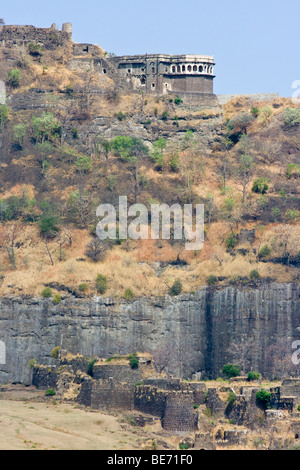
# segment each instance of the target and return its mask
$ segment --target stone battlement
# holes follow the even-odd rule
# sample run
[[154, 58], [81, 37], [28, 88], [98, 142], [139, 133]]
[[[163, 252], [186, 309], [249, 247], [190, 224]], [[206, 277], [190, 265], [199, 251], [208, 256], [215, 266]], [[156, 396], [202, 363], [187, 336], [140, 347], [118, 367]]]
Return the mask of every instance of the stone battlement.
[[57, 29], [55, 24], [48, 28], [40, 28], [30, 25], [6, 25], [0, 26], [0, 45], [7, 47], [21, 46], [30, 43], [35, 43], [43, 45], [47, 48], [53, 49], [56, 47], [72, 40], [72, 23], [63, 23], [61, 32]]

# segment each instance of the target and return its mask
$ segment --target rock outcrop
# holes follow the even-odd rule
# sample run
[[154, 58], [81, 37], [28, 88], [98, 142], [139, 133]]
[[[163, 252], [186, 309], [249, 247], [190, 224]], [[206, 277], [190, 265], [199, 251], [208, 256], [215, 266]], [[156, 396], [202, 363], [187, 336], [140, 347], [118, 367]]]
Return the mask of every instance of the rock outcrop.
[[218, 376], [224, 364], [232, 359], [228, 350], [231, 341], [237, 342], [246, 337], [255, 338], [257, 346], [253, 349], [250, 362], [252, 369], [259, 371], [265, 377], [269, 376], [271, 364], [267, 349], [282, 338], [290, 338], [292, 355], [292, 341], [297, 339], [297, 329], [300, 323], [300, 285], [291, 284], [262, 283], [258, 286], [239, 288], [230, 287], [220, 290], [206, 288], [191, 295], [182, 295], [178, 297], [142, 298], [132, 302], [110, 298], [76, 299], [70, 296], [63, 299], [59, 305], [54, 306], [51, 300], [26, 298], [0, 298], [0, 341], [4, 341], [6, 349], [6, 364], [0, 366], [0, 383], [17, 382], [31, 384], [31, 371], [28, 366], [29, 359], [34, 359], [40, 363], [52, 365], [53, 361], [50, 355], [53, 347], [60, 346], [74, 354], [78, 353], [88, 357], [108, 357], [116, 353], [127, 354], [137, 351], [144, 352], [151, 352], [165, 341], [167, 337], [183, 345], [180, 368], [177, 373], [188, 377], [195, 372], [200, 372], [201, 378], [213, 378]]

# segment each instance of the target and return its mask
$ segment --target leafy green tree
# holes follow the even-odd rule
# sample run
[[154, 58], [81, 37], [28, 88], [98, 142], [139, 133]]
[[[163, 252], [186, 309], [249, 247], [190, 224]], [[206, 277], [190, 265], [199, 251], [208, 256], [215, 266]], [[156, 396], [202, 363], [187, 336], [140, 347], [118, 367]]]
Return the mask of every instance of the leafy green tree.
[[228, 379], [240, 376], [241, 372], [241, 368], [239, 365], [235, 364], [227, 364], [223, 366], [222, 372]]
[[153, 151], [151, 155], [151, 159], [157, 164], [160, 169], [162, 169], [164, 165], [164, 151], [166, 148], [166, 140], [162, 138], [159, 138], [158, 140], [153, 143]]
[[44, 214], [46, 215], [42, 215], [38, 223], [41, 235], [42, 235], [48, 238], [52, 238], [54, 236], [59, 232], [60, 228], [60, 220], [58, 216], [51, 214]]
[[251, 180], [253, 173], [255, 165], [254, 160], [254, 158], [250, 155], [243, 154], [240, 158], [239, 164], [237, 170], [237, 177], [240, 182], [242, 186], [242, 200], [244, 204], [244, 201], [245, 203], [247, 186], [248, 186]]
[[60, 136], [61, 130], [61, 126], [60, 122], [56, 119], [52, 113], [44, 112], [41, 117], [33, 117], [33, 132], [35, 139], [39, 142], [43, 143], [47, 140], [51, 141], [56, 139]]
[[92, 161], [90, 157], [86, 156], [78, 156], [76, 160], [75, 166], [80, 173], [90, 173], [92, 169]]
[[15, 146], [16, 146], [21, 149], [23, 148], [24, 141], [27, 133], [27, 128], [26, 124], [17, 124], [19, 125], [15, 125], [13, 129], [13, 139]]

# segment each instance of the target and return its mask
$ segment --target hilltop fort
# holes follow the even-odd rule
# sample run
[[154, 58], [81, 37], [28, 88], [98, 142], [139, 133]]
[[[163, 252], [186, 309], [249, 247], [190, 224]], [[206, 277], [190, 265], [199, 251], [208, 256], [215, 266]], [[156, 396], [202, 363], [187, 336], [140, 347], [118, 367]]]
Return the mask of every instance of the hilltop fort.
[[103, 51], [100, 47], [90, 44], [72, 42], [72, 23], [64, 23], [60, 32], [54, 23], [50, 28], [37, 28], [33, 26], [17, 26], [5, 25], [0, 28], [0, 45], [10, 48], [32, 44], [38, 45], [50, 50], [68, 43], [73, 47], [73, 54], [74, 58], [69, 61], [68, 66], [72, 71], [92, 70], [100, 74], [106, 74], [120, 85], [123, 90], [134, 92], [139, 92], [143, 91], [147, 94], [161, 95], [172, 93], [192, 102], [208, 106], [218, 106], [218, 101], [213, 91], [214, 69], [214, 57], [202, 55], [179, 55], [151, 54], [131, 56], [111, 56]]

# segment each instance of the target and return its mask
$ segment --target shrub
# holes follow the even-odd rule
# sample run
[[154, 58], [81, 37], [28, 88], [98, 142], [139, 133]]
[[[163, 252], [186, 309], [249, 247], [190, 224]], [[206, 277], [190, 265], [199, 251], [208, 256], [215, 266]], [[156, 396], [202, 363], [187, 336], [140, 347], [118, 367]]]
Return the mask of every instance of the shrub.
[[124, 114], [120, 111], [116, 116], [119, 121], [121, 121], [125, 120], [126, 116], [125, 114]]
[[96, 362], [96, 359], [94, 359], [90, 361], [88, 365], [87, 374], [92, 377], [93, 377], [93, 372], [94, 366]]
[[248, 374], [248, 381], [252, 381], [259, 380], [260, 378], [260, 374], [253, 371], [250, 371]]
[[227, 402], [229, 406], [232, 406], [234, 403], [236, 399], [236, 394], [233, 392], [229, 392], [228, 394], [228, 398]]
[[230, 280], [231, 281], [229, 281], [231, 285], [236, 285], [241, 281], [240, 277], [236, 275], [237, 276], [233, 276]]
[[174, 100], [174, 104], [177, 105], [182, 104], [183, 102], [183, 101], [180, 97], [176, 96]]
[[291, 209], [286, 212], [286, 217], [289, 221], [293, 222], [294, 221], [300, 216], [300, 212], [297, 210], [295, 210]]
[[168, 112], [166, 111], [164, 111], [162, 115], [162, 118], [160, 118], [164, 121], [166, 121], [168, 118]]
[[139, 358], [135, 357], [137, 356], [132, 356], [131, 358], [130, 356], [129, 362], [131, 369], [138, 369], [139, 365]]
[[298, 109], [286, 108], [284, 111], [284, 122], [287, 127], [291, 127], [298, 126], [300, 123], [300, 109]]
[[267, 192], [269, 188], [268, 183], [271, 181], [267, 179], [262, 177], [255, 180], [252, 189], [253, 192], [263, 194], [267, 193]]
[[187, 443], [180, 443], [179, 448], [181, 450], [188, 450], [189, 448], [189, 444]]
[[107, 277], [99, 273], [96, 279], [96, 288], [99, 294], [100, 293], [102, 296], [107, 290]]
[[44, 298], [50, 298], [52, 295], [52, 291], [50, 287], [46, 287], [42, 292], [43, 299]]
[[271, 213], [272, 217], [275, 221], [279, 219], [281, 216], [281, 212], [280, 208], [276, 207], [274, 207], [273, 209], [272, 207]]
[[225, 243], [227, 247], [227, 248], [231, 250], [235, 248], [235, 247], [238, 243], [238, 241], [237, 236], [232, 233], [230, 233], [230, 235], [225, 239]]
[[265, 391], [267, 390], [261, 389], [263, 390], [258, 391], [256, 395], [256, 400], [257, 404], [265, 410], [269, 408], [270, 408], [271, 394], [272, 393]]
[[53, 389], [48, 389], [45, 393], [46, 398], [47, 396], [51, 397], [56, 395], [56, 391]]
[[269, 256], [271, 252], [271, 248], [267, 245], [264, 245], [259, 252], [258, 256], [263, 259]]
[[36, 364], [36, 360], [34, 359], [30, 359], [28, 363], [28, 365], [29, 369], [33, 369]]
[[300, 164], [299, 164], [292, 163], [287, 165], [286, 173], [286, 177], [289, 179], [293, 177], [299, 176], [300, 174]]
[[43, 47], [39, 44], [33, 43], [29, 43], [28, 46], [28, 50], [30, 55], [35, 56], [40, 56], [43, 50]]
[[2, 128], [7, 121], [9, 116], [9, 108], [4, 104], [0, 104], [0, 124]]
[[58, 305], [61, 301], [62, 299], [60, 295], [60, 293], [59, 295], [58, 293], [54, 295], [53, 299], [53, 303], [54, 305]]
[[258, 117], [259, 113], [259, 108], [255, 107], [252, 107], [251, 112], [252, 115], [256, 118]]
[[12, 69], [8, 74], [8, 83], [11, 87], [16, 88], [20, 86], [21, 74], [21, 73], [19, 69]]
[[173, 156], [170, 162], [170, 168], [172, 172], [178, 172], [180, 169], [180, 158], [177, 154], [176, 156]]
[[86, 292], [88, 289], [88, 284], [84, 283], [83, 283], [79, 285], [79, 291], [82, 292]]
[[169, 290], [169, 295], [174, 296], [180, 295], [182, 291], [183, 286], [182, 285], [181, 281], [178, 279], [177, 279]]
[[209, 286], [217, 284], [219, 281], [219, 279], [214, 275], [210, 275], [207, 279], [207, 283]]
[[51, 354], [50, 354], [53, 359], [58, 359], [59, 355], [59, 353], [61, 349], [60, 347], [56, 347], [52, 350]]
[[125, 292], [124, 296], [125, 300], [130, 301], [134, 298], [134, 294], [132, 290], [131, 289], [127, 289]]
[[252, 280], [256, 280], [260, 278], [260, 275], [257, 270], [252, 270], [250, 273], [250, 277]]
[[229, 379], [231, 378], [240, 376], [241, 372], [241, 369], [239, 365], [233, 364], [227, 364], [223, 366], [222, 373]]

